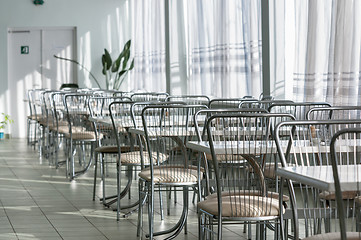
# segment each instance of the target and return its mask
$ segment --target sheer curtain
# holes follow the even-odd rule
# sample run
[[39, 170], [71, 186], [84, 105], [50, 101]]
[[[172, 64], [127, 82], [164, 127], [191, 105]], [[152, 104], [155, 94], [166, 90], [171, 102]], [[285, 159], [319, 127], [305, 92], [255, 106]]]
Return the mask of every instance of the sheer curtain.
[[285, 97], [298, 101], [326, 101], [334, 105], [357, 105], [361, 104], [361, 81], [360, 77], [361, 65], [361, 29], [360, 25], [361, 19], [361, 1], [357, 0], [350, 0], [346, 1], [340, 0], [317, 0], [301, 1], [295, 0], [293, 1], [275, 1], [275, 4], [284, 4], [284, 23], [285, 29], [283, 33], [276, 34], [275, 41], [279, 38], [284, 41], [288, 51], [281, 51], [275, 54], [284, 54], [285, 60], [285, 69], [283, 73], [279, 73], [278, 78], [284, 78], [280, 75], [284, 74], [285, 84]]
[[190, 94], [204, 94], [217, 97], [241, 97], [245, 95], [259, 95], [261, 91], [261, 16], [260, 1], [248, 0], [230, 0], [226, 1], [222, 0], [190, 0], [184, 1], [187, 14], [185, 31], [187, 36], [187, 53], [188, 71], [187, 89]]
[[129, 3], [129, 7], [131, 30], [132, 47], [134, 54], [134, 68], [130, 73], [127, 90], [132, 91], [157, 91], [155, 92], [166, 91], [165, 60], [165, 39], [164, 0], [131, 0]]
[[[171, 94], [204, 94], [216, 97], [241, 97], [245, 95], [251, 95], [258, 96], [262, 90], [261, 62], [262, 58], [261, 53], [262, 46], [261, 31], [261, 0], [169, 0], [169, 18], [170, 58], [171, 76], [170, 83]], [[165, 66], [165, 12], [164, 0], [131, 0], [129, 4], [130, 17], [132, 25], [131, 32], [135, 54], [135, 67], [130, 76], [131, 80], [128, 85], [128, 90], [166, 91]]]

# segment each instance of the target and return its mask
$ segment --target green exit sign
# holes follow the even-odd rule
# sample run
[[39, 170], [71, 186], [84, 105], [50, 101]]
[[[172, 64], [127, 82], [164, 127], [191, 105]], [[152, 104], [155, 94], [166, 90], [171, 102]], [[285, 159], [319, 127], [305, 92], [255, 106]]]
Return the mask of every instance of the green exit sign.
[[21, 46], [21, 54], [29, 54], [29, 46]]

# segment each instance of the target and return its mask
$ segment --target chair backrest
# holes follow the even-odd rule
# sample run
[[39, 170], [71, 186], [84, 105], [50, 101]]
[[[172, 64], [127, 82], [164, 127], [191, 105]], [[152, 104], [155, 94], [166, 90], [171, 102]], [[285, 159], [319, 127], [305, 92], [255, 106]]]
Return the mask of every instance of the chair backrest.
[[52, 95], [57, 91], [51, 90], [46, 90], [48, 91], [43, 91], [41, 94], [41, 99], [40, 99], [42, 114], [42, 119], [43, 117], [42, 123], [46, 125], [47, 126], [51, 125], [54, 123], [53, 114], [53, 108]]
[[52, 99], [52, 109], [53, 109], [52, 113], [54, 121], [54, 126], [57, 133], [59, 129], [59, 126], [63, 126], [67, 124], [64, 123], [67, 123], [67, 119], [65, 114], [65, 110], [66, 110], [64, 103], [65, 105], [64, 96], [67, 94], [69, 94], [69, 92], [63, 91], [59, 91], [52, 93], [51, 97]]
[[296, 102], [292, 103], [288, 102], [281, 102], [277, 103], [274, 103], [269, 106], [268, 111], [274, 113], [290, 113], [294, 115], [297, 120], [306, 120], [307, 118], [307, 113], [310, 109], [318, 107], [330, 107], [332, 106], [328, 103], [322, 102]]
[[248, 98], [214, 98], [216, 99], [211, 99], [209, 103], [209, 108], [213, 109], [228, 108], [238, 108], [241, 103], [245, 101], [256, 101], [256, 99]]
[[157, 167], [170, 167], [163, 171], [159, 172], [157, 178], [160, 179], [162, 178], [167, 179], [170, 174], [174, 177], [171, 181], [175, 181], [179, 173], [183, 176], [181, 178], [184, 184], [191, 182], [195, 182], [193, 178], [195, 174], [190, 174], [193, 172], [197, 173], [197, 165], [193, 165], [192, 162], [190, 150], [185, 147], [186, 142], [191, 139], [196, 139], [196, 134], [193, 119], [193, 115], [199, 110], [208, 108], [204, 105], [183, 105], [164, 104], [162, 105], [150, 105], [145, 107], [142, 112], [142, 117], [145, 135], [147, 143], [150, 161], [150, 170], [153, 175], [154, 169], [153, 165], [157, 165]]
[[307, 114], [307, 119], [310, 120], [327, 120], [348, 119], [361, 119], [361, 106], [332, 106], [334, 107], [314, 108], [310, 109]]
[[256, 218], [261, 221], [267, 219], [275, 219], [279, 217], [279, 197], [278, 193], [272, 191], [273, 188], [269, 184], [265, 174], [266, 168], [275, 168], [275, 163], [277, 156], [277, 150], [273, 135], [274, 124], [285, 120], [289, 121], [293, 119], [293, 115], [287, 114], [253, 113], [224, 113], [212, 115], [208, 120], [207, 125], [208, 138], [212, 159], [212, 165], [215, 173], [216, 185], [216, 190], [218, 201], [218, 213], [221, 213], [222, 201], [228, 202], [229, 208], [223, 211], [228, 214], [224, 217], [231, 217], [247, 219]]
[[[361, 127], [361, 119], [357, 120], [342, 120], [304, 121], [282, 122], [276, 126], [275, 137], [282, 167], [300, 167], [327, 166], [331, 166], [330, 146], [330, 142], [333, 135], [340, 130], [346, 128]], [[335, 199], [333, 194], [320, 188], [320, 185], [308, 185], [301, 183], [295, 183], [289, 182], [289, 190], [291, 195], [291, 199], [297, 199], [298, 213], [294, 212], [294, 222], [301, 221], [305, 223], [299, 226], [304, 226], [304, 234], [306, 237], [316, 234], [321, 230], [319, 225], [315, 224], [318, 221], [325, 221], [324, 227], [326, 231], [338, 231], [338, 222], [331, 219], [335, 219], [334, 214], [335, 210]], [[326, 173], [319, 171], [320, 176]], [[298, 228], [295, 233], [298, 237]], [[297, 196], [294, 193], [296, 188]], [[297, 188], [292, 185], [296, 184]], [[341, 148], [344, 150], [348, 148]], [[354, 193], [348, 193], [351, 195]]]
[[[359, 208], [361, 203], [361, 198], [360, 194], [361, 188], [361, 153], [360, 149], [361, 145], [361, 128], [347, 128], [339, 131], [334, 134], [331, 140], [330, 146], [331, 154], [331, 161], [333, 173], [335, 187], [337, 206], [337, 211], [339, 219], [341, 238], [343, 240], [347, 240], [346, 232], [352, 230], [359, 232], [359, 239], [361, 239], [361, 235], [360, 228], [361, 224]], [[341, 185], [340, 180], [348, 180], [348, 182], [354, 182], [354, 186], [353, 190], [357, 193], [354, 199], [345, 199], [344, 196], [345, 190], [348, 186]], [[345, 144], [347, 147], [347, 151], [340, 151], [340, 149], [345, 147]]]
[[168, 93], [164, 92], [147, 92], [145, 93], [134, 93], [130, 96], [133, 102], [134, 101], [143, 101], [141, 102], [148, 101], [165, 101], [165, 100], [169, 95]]
[[41, 103], [42, 93], [47, 90], [45, 89], [31, 89], [33, 90], [29, 90], [28, 94], [29, 102], [30, 113], [32, 116], [36, 116], [33, 118], [38, 121], [40, 120], [42, 115]]
[[129, 97], [112, 97], [114, 96], [104, 97], [92, 96], [89, 98], [88, 105], [91, 118], [92, 116], [93, 129], [94, 129], [99, 146], [116, 145], [116, 140], [113, 134], [114, 133], [113, 128], [111, 124], [111, 118], [110, 114], [109, 107], [112, 102], [119, 101], [126, 101], [131, 102]]
[[272, 104], [281, 103], [293, 103], [293, 101], [291, 100], [283, 100], [277, 99], [279, 100], [260, 100], [248, 101], [244, 101], [240, 103], [239, 108], [263, 108], [267, 110], [269, 109], [269, 108]]
[[224, 114], [235, 113], [268, 113], [268, 111], [264, 109], [258, 108], [254, 108], [250, 109], [246, 108], [230, 108], [228, 109], [203, 109], [199, 111], [194, 114], [194, 119], [195, 127], [197, 134], [198, 140], [207, 140], [207, 131], [205, 127], [207, 124], [208, 119], [212, 116], [212, 115], [226, 113]]
[[145, 142], [143, 138], [139, 136], [135, 136], [131, 133], [129, 131], [130, 128], [136, 128], [136, 122], [133, 118], [132, 112], [132, 108], [135, 102], [131, 101], [117, 101], [109, 104], [109, 111], [111, 116], [111, 120], [113, 129], [113, 135], [116, 136], [116, 145], [118, 149], [118, 159], [121, 159], [120, 164], [125, 164], [133, 166], [139, 166], [143, 169], [149, 163], [144, 161], [143, 157], [146, 152], [145, 146], [146, 146]]
[[92, 95], [90, 94], [73, 93], [64, 95], [65, 115], [68, 122], [69, 132], [71, 138], [73, 133], [77, 133], [79, 135], [84, 135], [84, 140], [86, 140], [86, 135], [88, 135], [88, 132], [94, 132], [92, 123], [88, 120], [90, 113], [88, 103], [89, 100]]
[[176, 101], [180, 102], [179, 101], [185, 102], [187, 104], [199, 104], [208, 106], [210, 101], [209, 97], [205, 95], [187, 95], [171, 96], [173, 95], [166, 97], [166, 101], [172, 102]]

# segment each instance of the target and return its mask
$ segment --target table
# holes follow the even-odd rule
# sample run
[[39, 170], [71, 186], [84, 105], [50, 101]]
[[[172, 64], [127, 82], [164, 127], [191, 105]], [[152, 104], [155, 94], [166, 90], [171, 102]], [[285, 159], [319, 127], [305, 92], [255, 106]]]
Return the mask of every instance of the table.
[[[281, 177], [282, 177], [298, 182], [315, 187], [322, 190], [331, 191], [335, 191], [333, 173], [332, 166], [299, 166], [297, 167], [281, 167], [277, 169], [276, 174]], [[359, 186], [358, 186], [361, 182], [361, 165], [339, 165], [338, 170], [340, 179], [341, 191], [354, 191], [358, 190]]]
[[[332, 166], [328, 165], [320, 166], [303, 166], [281, 167], [277, 169], [276, 174], [281, 177], [290, 180], [310, 186], [329, 192], [336, 192]], [[361, 175], [361, 165], [357, 164], [353, 165], [338, 165], [337, 167], [341, 191], [360, 191]], [[338, 143], [335, 147], [336, 152], [339, 153], [350, 151], [351, 152], [360, 152], [361, 148], [360, 139], [354, 140], [347, 140], [343, 139], [336, 142]], [[337, 207], [340, 220], [341, 219], [345, 219], [343, 208], [343, 202], [341, 196], [336, 195], [337, 201]], [[298, 224], [299, 215], [303, 213], [298, 211], [297, 204], [293, 204], [294, 216]], [[340, 221], [341, 229], [345, 229], [345, 221]], [[294, 196], [294, 190], [292, 184], [289, 187]], [[321, 213], [323, 209], [318, 209], [317, 212]], [[294, 227], [297, 228], [297, 235], [294, 237], [298, 238], [298, 227]], [[295, 198], [293, 198], [294, 203], [296, 203]], [[330, 209], [327, 214], [330, 214], [331, 208]], [[329, 148], [329, 146], [325, 146], [323, 147]]]

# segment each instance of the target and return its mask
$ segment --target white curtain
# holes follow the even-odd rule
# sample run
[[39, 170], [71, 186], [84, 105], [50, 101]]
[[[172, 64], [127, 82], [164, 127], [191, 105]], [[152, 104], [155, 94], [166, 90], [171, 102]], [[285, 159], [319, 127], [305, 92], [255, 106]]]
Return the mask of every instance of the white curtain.
[[279, 39], [284, 40], [287, 51], [280, 51], [275, 54], [284, 54], [285, 64], [285, 71], [275, 76], [281, 79], [285, 79], [285, 96], [296, 101], [326, 101], [334, 105], [361, 105], [361, 80], [360, 76], [361, 66], [361, 18], [360, 14], [361, 10], [361, 1], [357, 0], [315, 0], [301, 1], [297, 0], [289, 1], [279, 1], [275, 0], [275, 5], [280, 4], [284, 4], [284, 32], [275, 35], [275, 42]]
[[[261, 23], [260, 0], [169, 0], [170, 29], [169, 33], [170, 41], [171, 75], [170, 84], [171, 94], [204, 94], [216, 97], [240, 97], [246, 95], [259, 95], [261, 91]], [[130, 77], [134, 79], [128, 86], [129, 90], [166, 91], [165, 70], [165, 21], [164, 0], [131, 0], [130, 5], [130, 11], [133, 24], [132, 36], [135, 55], [135, 68]]]
[[134, 68], [130, 74], [127, 89], [129, 91], [156, 91], [154, 92], [166, 91], [165, 62], [165, 39], [164, 0], [131, 0], [129, 3], [129, 8], [131, 27], [132, 50], [134, 53]]
[[[245, 95], [253, 95], [258, 96], [261, 92], [261, 47], [261, 12], [259, 0], [196, 0], [184, 0], [184, 29], [177, 32], [186, 36], [186, 55], [188, 75], [187, 84], [187, 92], [190, 94], [203, 94], [216, 97], [241, 97]], [[180, 14], [178, 11], [171, 14]]]

